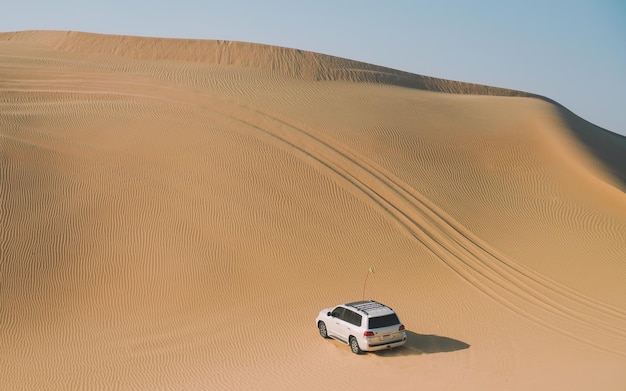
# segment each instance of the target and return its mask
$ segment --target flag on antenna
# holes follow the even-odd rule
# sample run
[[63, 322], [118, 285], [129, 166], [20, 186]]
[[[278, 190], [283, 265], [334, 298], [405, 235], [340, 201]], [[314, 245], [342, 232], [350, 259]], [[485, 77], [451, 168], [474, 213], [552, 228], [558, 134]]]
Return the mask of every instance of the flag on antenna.
[[368, 272], [365, 279], [363, 289], [363, 293], [362, 297], [364, 301], [365, 294], [365, 290], [368, 278], [370, 273], [374, 273], [374, 267], [372, 266], [370, 266], [368, 270]]

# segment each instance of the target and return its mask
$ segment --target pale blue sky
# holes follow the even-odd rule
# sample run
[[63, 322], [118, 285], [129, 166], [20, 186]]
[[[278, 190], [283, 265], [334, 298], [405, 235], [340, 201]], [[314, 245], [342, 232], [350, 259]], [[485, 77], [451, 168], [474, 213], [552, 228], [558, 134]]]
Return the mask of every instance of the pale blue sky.
[[414, 1], [324, 0], [311, 1], [285, 0], [249, 1], [231, 0], [109, 0], [105, 1], [67, 0], [13, 0], [3, 5], [0, 15], [0, 31], [39, 29], [70, 30], [116, 34], [184, 38], [221, 39], [264, 43], [330, 54], [424, 75], [522, 90], [546, 96], [562, 104], [580, 116], [608, 130], [626, 135], [626, 0], [538, 0]]

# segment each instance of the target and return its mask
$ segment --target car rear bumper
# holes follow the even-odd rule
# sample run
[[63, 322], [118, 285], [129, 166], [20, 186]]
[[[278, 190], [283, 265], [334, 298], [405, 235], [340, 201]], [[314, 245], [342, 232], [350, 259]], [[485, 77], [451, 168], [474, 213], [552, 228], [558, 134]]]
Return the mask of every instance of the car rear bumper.
[[386, 342], [378, 344], [370, 344], [366, 341], [361, 343], [361, 350], [366, 351], [374, 351], [387, 350], [402, 346], [406, 343], [406, 337], [402, 337], [404, 338], [401, 340], [390, 342]]

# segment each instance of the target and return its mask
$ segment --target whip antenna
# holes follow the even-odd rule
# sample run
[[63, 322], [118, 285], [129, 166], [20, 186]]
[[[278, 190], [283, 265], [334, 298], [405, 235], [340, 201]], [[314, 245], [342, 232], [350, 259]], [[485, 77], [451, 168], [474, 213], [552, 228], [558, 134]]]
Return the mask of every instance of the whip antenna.
[[370, 273], [374, 274], [374, 268], [375, 267], [371, 266], [370, 267], [368, 270], [365, 280], [363, 288], [362, 300], [364, 300], [365, 294], [365, 290], [368, 278]]

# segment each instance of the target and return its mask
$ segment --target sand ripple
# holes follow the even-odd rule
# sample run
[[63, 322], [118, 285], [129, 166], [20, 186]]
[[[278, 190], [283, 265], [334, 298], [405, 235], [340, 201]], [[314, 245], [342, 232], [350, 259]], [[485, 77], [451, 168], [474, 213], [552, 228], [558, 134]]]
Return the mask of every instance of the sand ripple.
[[[626, 382], [622, 368], [626, 359], [626, 267], [626, 206], [622, 178], [623, 140], [581, 120], [554, 103], [522, 92], [436, 79], [303, 51], [237, 42], [155, 39], [58, 32], [0, 33], [0, 389], [349, 389], [383, 385], [397, 389], [434, 388], [497, 389], [617, 389]], [[360, 297], [369, 266], [377, 268], [369, 278], [365, 295], [393, 305], [410, 332], [406, 349], [355, 357], [344, 344], [319, 338], [313, 321], [320, 308]], [[609, 139], [614, 141], [603, 159], [596, 156]]]

